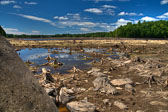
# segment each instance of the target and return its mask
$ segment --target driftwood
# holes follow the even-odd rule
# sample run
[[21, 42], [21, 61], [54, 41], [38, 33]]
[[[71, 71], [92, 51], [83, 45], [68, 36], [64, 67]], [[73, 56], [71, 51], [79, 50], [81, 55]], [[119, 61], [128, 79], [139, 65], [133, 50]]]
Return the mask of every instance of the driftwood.
[[152, 86], [152, 84], [156, 83], [155, 84], [161, 83], [160, 82], [156, 80], [154, 76], [151, 74], [150, 75], [147, 79], [147, 80], [143, 82], [149, 84], [150, 89]]
[[52, 76], [50, 72], [50, 70], [46, 70], [45, 68], [42, 68], [42, 74], [44, 77], [44, 79], [46, 82], [50, 82], [54, 83], [55, 81], [55, 80]]

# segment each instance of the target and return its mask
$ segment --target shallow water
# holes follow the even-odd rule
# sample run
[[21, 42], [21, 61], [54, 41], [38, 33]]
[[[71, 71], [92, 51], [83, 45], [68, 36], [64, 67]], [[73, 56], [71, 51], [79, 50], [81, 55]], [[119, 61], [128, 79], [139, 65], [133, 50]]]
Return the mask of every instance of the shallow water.
[[[73, 50], [68, 49], [70, 48], [65, 49], [55, 48], [51, 49], [41, 48], [35, 48], [31, 49], [25, 48], [27, 49], [23, 49], [19, 51], [17, 51], [17, 52], [23, 61], [26, 62], [28, 60], [35, 63], [30, 66], [37, 67], [37, 66], [39, 67], [38, 72], [39, 73], [41, 73], [41, 69], [44, 67], [51, 70], [52, 73], [58, 73], [63, 74], [68, 73], [68, 71], [72, 69], [74, 66], [79, 69], [86, 70], [87, 70], [92, 66], [89, 63], [93, 61], [92, 59], [88, 60], [84, 59], [84, 56], [90, 57], [85, 53], [95, 52], [103, 52], [104, 49], [88, 48], [84, 48], [84, 53], [80, 53], [80, 52]], [[49, 54], [52, 58], [56, 58], [58, 62], [59, 62], [63, 63], [63, 66], [59, 66], [58, 68], [51, 67], [49, 66], [38, 66], [41, 65], [48, 62], [48, 61], [43, 58], [46, 58]], [[52, 53], [52, 51], [56, 51], [56, 53]], [[94, 60], [96, 60], [95, 58]]]

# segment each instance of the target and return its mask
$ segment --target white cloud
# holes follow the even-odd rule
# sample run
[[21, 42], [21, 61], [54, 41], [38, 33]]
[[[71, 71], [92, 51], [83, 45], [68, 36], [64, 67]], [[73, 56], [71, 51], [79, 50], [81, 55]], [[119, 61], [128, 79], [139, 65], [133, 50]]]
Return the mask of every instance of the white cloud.
[[103, 13], [104, 12], [100, 9], [96, 8], [91, 8], [83, 10], [86, 12], [89, 12], [99, 14]]
[[91, 27], [95, 27], [97, 25], [95, 23], [91, 22], [86, 22], [72, 21], [65, 21], [63, 22], [58, 22], [62, 25], [71, 27], [74, 26], [78, 26]]
[[87, 32], [91, 30], [87, 28], [86, 28], [80, 28], [80, 32], [81, 31]]
[[142, 21], [157, 21], [158, 19], [151, 17], [147, 16], [140, 19]]
[[168, 4], [168, 0], [163, 0], [159, 3], [162, 5]]
[[125, 12], [121, 12], [117, 15], [122, 16], [127, 16], [125, 15], [130, 16], [143, 16], [143, 13], [138, 13], [140, 14], [132, 12], [131, 13]]
[[30, 33], [24, 32], [19, 31], [19, 29], [13, 28], [9, 28], [3, 27], [3, 28], [7, 34], [13, 34], [20, 35], [24, 34], [29, 35], [39, 35], [40, 33], [40, 31], [37, 31], [35, 30]]
[[20, 9], [22, 9], [22, 7], [18, 5], [14, 5], [13, 8]]
[[39, 3], [34, 2], [24, 2], [25, 4], [30, 5], [35, 5]]
[[27, 34], [29, 33], [21, 32], [17, 29], [13, 28], [7, 28], [3, 27], [3, 28], [7, 34], [14, 34], [19, 35], [23, 34]]
[[115, 15], [115, 11], [113, 9], [116, 7], [114, 6], [109, 5], [106, 5], [102, 6], [102, 8], [91, 8], [83, 10], [86, 12], [89, 12], [97, 14], [103, 14], [110, 15], [114, 16]]
[[59, 16], [61, 17], [57, 16], [55, 16], [54, 19], [63, 20], [68, 20], [68, 17]]
[[111, 8], [116, 9], [117, 7], [116, 6], [108, 5], [104, 5], [101, 7], [106, 8]]
[[38, 17], [29, 15], [19, 14], [15, 14], [24, 18], [25, 18], [37, 21], [39, 21], [43, 22], [48, 23], [53, 26], [56, 26], [56, 24], [50, 20], [48, 19]]
[[120, 20], [119, 18], [115, 24], [117, 28], [118, 27], [122, 25], [126, 25], [128, 22], [132, 22], [133, 21], [123, 19], [122, 17]]
[[164, 19], [168, 18], [168, 12], [167, 12], [162, 15], [156, 17], [160, 19]]
[[16, 3], [16, 1], [11, 0], [13, 1], [6, 0], [2, 0], [4, 1], [0, 1], [0, 5], [8, 5], [6, 4]]
[[73, 13], [67, 13], [68, 18], [70, 18], [72, 20], [81, 20], [81, 17], [79, 13], [71, 14]]

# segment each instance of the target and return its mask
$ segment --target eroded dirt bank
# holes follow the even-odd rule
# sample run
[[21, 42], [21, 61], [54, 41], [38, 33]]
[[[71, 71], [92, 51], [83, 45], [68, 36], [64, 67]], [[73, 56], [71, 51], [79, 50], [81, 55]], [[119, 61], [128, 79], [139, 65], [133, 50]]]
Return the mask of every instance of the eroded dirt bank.
[[[35, 75], [42, 87], [44, 87], [46, 91], [51, 98], [56, 104], [61, 103], [65, 105], [71, 112], [96, 112], [94, 111], [103, 112], [164, 112], [168, 112], [168, 47], [167, 40], [81, 40], [74, 41], [69, 40], [41, 41], [22, 41], [10, 40], [13, 45], [17, 48], [31, 47], [71, 47], [75, 49], [81, 49], [84, 47], [96, 47], [98, 48], [105, 47], [108, 49], [103, 53], [90, 53], [89, 55], [93, 57], [98, 57], [102, 60], [93, 60], [92, 64], [92, 68], [88, 71], [84, 70], [79, 70], [78, 67], [74, 67], [70, 73], [62, 75], [56, 74], [50, 74], [50, 71], [43, 69], [43, 73], [40, 75]], [[119, 59], [111, 58], [105, 55], [110, 52], [119, 52]]]

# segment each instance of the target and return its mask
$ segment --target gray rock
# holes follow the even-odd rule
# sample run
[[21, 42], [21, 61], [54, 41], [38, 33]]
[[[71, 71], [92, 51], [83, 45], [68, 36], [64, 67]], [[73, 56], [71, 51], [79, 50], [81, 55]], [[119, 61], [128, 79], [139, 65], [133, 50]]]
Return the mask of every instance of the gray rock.
[[84, 100], [80, 101], [76, 101], [68, 103], [67, 103], [66, 107], [71, 111], [69, 112], [95, 112], [96, 110], [96, 109], [95, 105], [91, 103]]
[[19, 57], [18, 55], [9, 43], [10, 42], [6, 41], [4, 37], [0, 36], [0, 111], [3, 112], [58, 112], [58, 111], [55, 105], [44, 90], [39, 84], [33, 75], [29, 70], [27, 66], [24, 63]]
[[61, 88], [61, 89], [59, 93], [59, 101], [64, 104], [65, 104], [75, 98], [75, 96], [73, 96], [74, 93], [72, 89], [68, 89], [65, 87]]
[[115, 101], [114, 104], [116, 106], [122, 110], [128, 109], [128, 107], [123, 103], [119, 101]]
[[103, 93], [109, 94], [113, 94], [114, 95], [118, 93], [117, 91], [111, 84], [107, 78], [108, 77], [97, 77], [93, 82], [94, 88], [95, 86], [95, 90], [98, 90]]
[[130, 79], [128, 78], [124, 78], [126, 79], [115, 79], [111, 81], [112, 84], [118, 86], [120, 86], [128, 84], [133, 84], [133, 81]]

